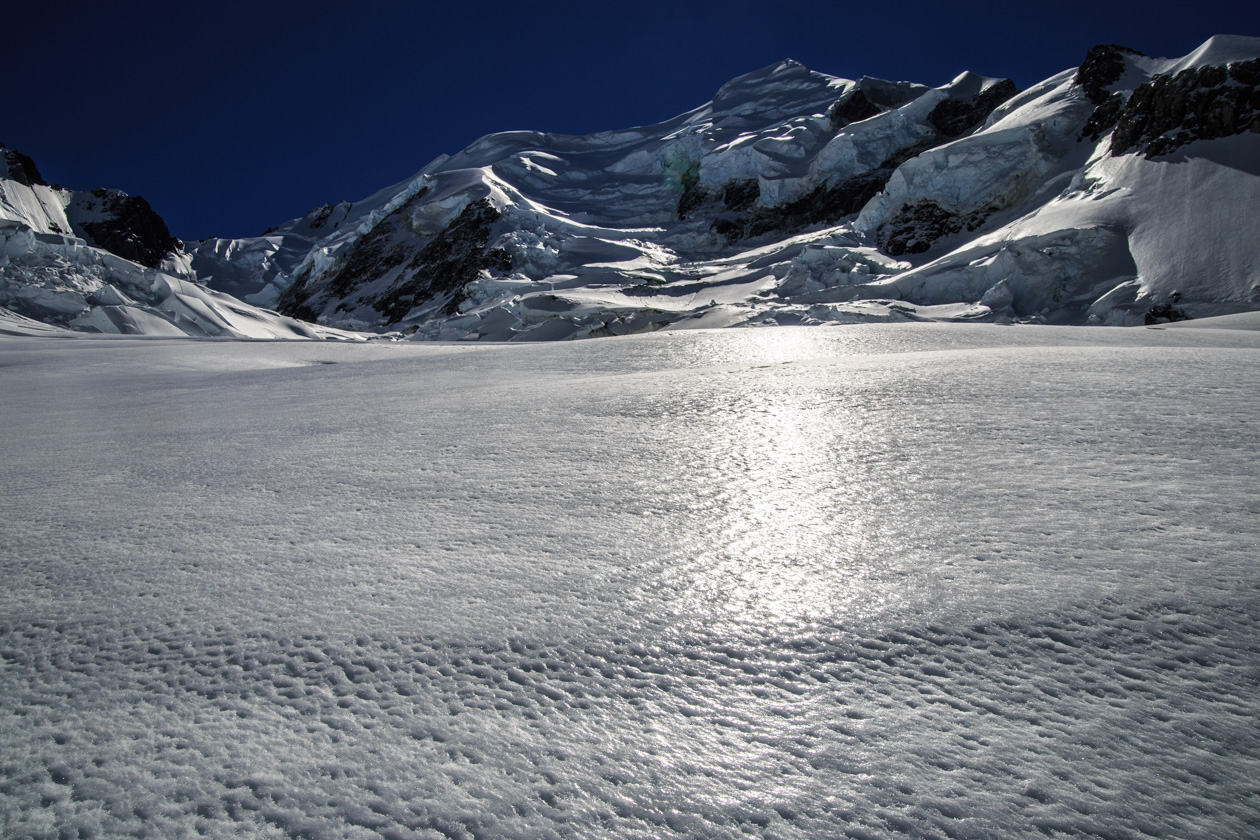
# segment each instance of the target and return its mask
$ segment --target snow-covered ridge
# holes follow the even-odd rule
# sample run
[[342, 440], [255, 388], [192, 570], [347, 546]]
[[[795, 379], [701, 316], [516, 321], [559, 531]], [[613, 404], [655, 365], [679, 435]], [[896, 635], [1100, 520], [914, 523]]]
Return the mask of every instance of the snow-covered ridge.
[[[769, 323], [790, 324], [929, 318], [1110, 324], [1223, 314], [1260, 308], [1260, 248], [1247, 225], [1260, 211], [1260, 39], [1219, 35], [1185, 57], [1159, 60], [1113, 44], [1093, 48], [1083, 62], [1021, 92], [1009, 81], [965, 72], [937, 89], [909, 82], [831, 77], [788, 60], [733, 79], [705, 105], [655, 125], [583, 136], [514, 131], [490, 135], [361, 201], [325, 205], [255, 238], [201, 241], [191, 251], [191, 269], [204, 285], [288, 315], [352, 330], [400, 330], [417, 338], [535, 340], [618, 334], [659, 328]], [[4, 180], [1, 198], [37, 232], [55, 232], [67, 205], [47, 190]]]
[[[198, 282], [185, 244], [171, 235], [162, 219], [144, 199], [113, 190], [74, 191], [47, 184], [31, 158], [0, 146], [0, 334], [33, 335], [68, 335], [73, 331], [147, 336], [315, 339], [362, 339], [355, 333], [307, 323], [244, 302]], [[246, 268], [252, 279], [262, 266], [255, 262]]]
[[363, 339], [356, 334], [299, 321], [272, 311], [261, 309], [163, 270], [138, 265], [68, 234], [37, 231], [21, 221], [0, 220], [0, 335], [72, 335], [73, 331], [145, 336], [316, 339]]
[[[425, 168], [423, 190], [412, 181], [370, 199], [379, 210], [350, 237], [336, 232], [315, 247], [278, 303], [282, 310], [357, 328], [401, 328], [427, 338], [536, 339], [614, 334], [661, 327], [945, 317], [1115, 324], [1142, 323], [1152, 312], [1191, 316], [1250, 309], [1258, 304], [1254, 237], [1239, 235], [1220, 207], [1241, 221], [1260, 209], [1256, 135], [1247, 131], [1217, 132], [1191, 144], [1197, 154], [1181, 160], [1114, 155], [1106, 100], [1120, 95], [1117, 118], [1132, 92], [1167, 74], [1223, 62], [1226, 67], [1260, 57], [1256, 39], [1219, 36], [1185, 58], [1156, 60], [1117, 48], [1092, 51], [1083, 70], [1071, 68], [1021, 93], [1008, 82], [965, 73], [940, 88], [865, 78], [856, 81], [831, 77], [786, 60], [724, 84], [710, 103], [656, 125], [583, 137], [517, 131], [491, 135]], [[469, 224], [468, 208], [483, 199], [494, 209]]]

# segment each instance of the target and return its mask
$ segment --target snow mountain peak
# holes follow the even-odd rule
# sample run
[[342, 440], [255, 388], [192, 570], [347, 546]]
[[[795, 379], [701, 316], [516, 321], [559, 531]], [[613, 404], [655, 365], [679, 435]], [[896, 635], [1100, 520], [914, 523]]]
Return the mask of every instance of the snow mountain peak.
[[[1260, 215], [1260, 39], [1218, 35], [1184, 58], [1158, 59], [1115, 44], [1092, 48], [1079, 65], [1020, 92], [1010, 80], [964, 72], [935, 89], [917, 82], [834, 78], [787, 59], [731, 80], [705, 105], [654, 125], [576, 137], [525, 130], [492, 134], [361, 201], [325, 204], [256, 238], [196, 242], [182, 278], [322, 326], [464, 340], [535, 340], [621, 334], [650, 329], [919, 319], [1122, 324], [1260, 309], [1260, 253], [1248, 222]], [[70, 234], [79, 201], [23, 179], [6, 151], [2, 217], [40, 234]], [[1, 304], [30, 315], [17, 283], [11, 279]]]

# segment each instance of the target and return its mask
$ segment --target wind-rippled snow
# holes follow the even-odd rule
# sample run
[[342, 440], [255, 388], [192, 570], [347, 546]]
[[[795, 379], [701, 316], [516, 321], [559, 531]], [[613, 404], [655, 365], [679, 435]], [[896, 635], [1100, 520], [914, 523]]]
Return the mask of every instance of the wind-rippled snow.
[[1260, 333], [1218, 330], [1122, 330], [905, 324], [864, 327], [693, 332], [555, 345], [476, 347], [0, 338], [0, 577], [0, 834], [6, 837], [214, 836], [391, 838], [608, 837], [1250, 837], [1260, 831], [1260, 608], [1255, 570], [1260, 540], [1257, 415]]

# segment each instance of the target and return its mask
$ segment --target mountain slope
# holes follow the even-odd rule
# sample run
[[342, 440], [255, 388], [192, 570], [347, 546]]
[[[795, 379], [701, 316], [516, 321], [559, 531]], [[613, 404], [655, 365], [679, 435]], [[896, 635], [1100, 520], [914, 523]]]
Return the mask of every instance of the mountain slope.
[[[1181, 59], [1155, 59], [1116, 44], [1094, 47], [1081, 63], [1021, 92], [1009, 81], [965, 73], [937, 89], [909, 82], [837, 79], [788, 60], [732, 80], [703, 106], [655, 125], [579, 137], [518, 130], [491, 135], [362, 200], [325, 205], [254, 238], [204, 240], [186, 250], [144, 200], [113, 191], [74, 192], [47, 185], [31, 158], [2, 148], [0, 215], [6, 251], [0, 305], [53, 325], [134, 331], [169, 328], [129, 314], [118, 323], [87, 311], [100, 306], [157, 306], [175, 292], [155, 291], [144, 270], [175, 278], [195, 295], [228, 294], [271, 334], [306, 334], [296, 319], [356, 331], [400, 331], [421, 339], [547, 340], [675, 328], [910, 319], [1023, 321], [1123, 325], [1260, 310], [1260, 250], [1253, 228], [1260, 211], [1260, 39], [1219, 35]], [[237, 334], [223, 318], [189, 330]]]
[[1260, 39], [1219, 36], [1184, 58], [1161, 61], [1112, 44], [1093, 49], [1082, 64], [1020, 93], [1011, 82], [965, 73], [941, 88], [872, 79], [839, 80], [787, 60], [731, 81], [705, 106], [656, 125], [579, 137], [520, 131], [492, 135], [359, 203], [326, 206], [259, 239], [202, 242], [193, 265], [208, 282], [299, 317], [357, 329], [401, 328], [422, 338], [543, 339], [615, 334], [659, 327], [912, 318], [1037, 320], [1064, 323], [1126, 324], [1260, 308], [1260, 264], [1250, 222], [1260, 211]]
[[0, 146], [0, 335], [54, 335], [72, 331], [172, 337], [299, 338], [360, 338], [355, 334], [310, 324], [250, 305], [196, 282], [184, 244], [170, 235], [163, 220], [144, 199], [113, 190], [74, 191], [47, 185], [31, 158]]

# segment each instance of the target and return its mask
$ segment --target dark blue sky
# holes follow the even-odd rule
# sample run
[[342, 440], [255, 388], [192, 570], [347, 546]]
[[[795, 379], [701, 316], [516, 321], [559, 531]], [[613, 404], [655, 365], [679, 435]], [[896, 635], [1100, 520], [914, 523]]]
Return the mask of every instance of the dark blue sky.
[[1119, 42], [1153, 55], [1182, 56], [1214, 33], [1260, 35], [1260, 4], [1239, 2], [1047, 2], [1039, 3], [797, 2], [793, 0], [698, 2], [408, 2], [106, 3], [12, 3], [2, 16], [5, 41], [0, 60], [6, 87], [0, 117], [0, 141], [33, 156], [46, 178], [72, 188], [114, 187], [146, 197], [182, 238], [253, 235], [326, 201], [356, 200], [412, 174], [441, 152], [453, 153], [485, 133], [513, 129], [584, 133], [656, 122], [704, 103], [727, 79], [788, 57], [822, 72], [852, 78], [868, 75], [940, 85], [965, 68], [1027, 86], [1081, 61], [1089, 45]]

